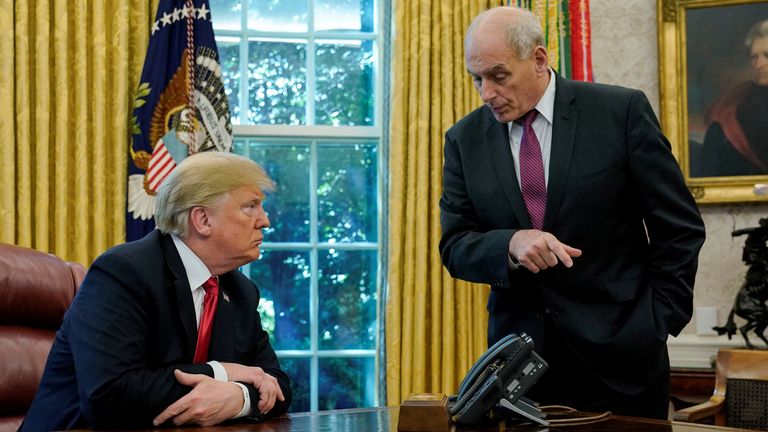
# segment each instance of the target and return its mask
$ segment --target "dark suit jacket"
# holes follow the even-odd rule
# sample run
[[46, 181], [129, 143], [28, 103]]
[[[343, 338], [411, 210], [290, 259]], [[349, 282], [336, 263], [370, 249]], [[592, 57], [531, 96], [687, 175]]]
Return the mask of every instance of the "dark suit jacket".
[[541, 318], [547, 308], [560, 332], [583, 362], [614, 389], [631, 394], [641, 391], [668, 367], [665, 342], [668, 334], [678, 334], [691, 317], [693, 288], [698, 252], [704, 240], [704, 227], [697, 208], [644, 93], [619, 87], [570, 81], [557, 76], [547, 202], [543, 229], [567, 244], [583, 251], [570, 270], [561, 265], [533, 274], [524, 268], [508, 271], [508, 243], [516, 230], [531, 228], [517, 180], [506, 125], [497, 122], [488, 108], [483, 106], [463, 118], [446, 133], [442, 196], [440, 203], [443, 235], [439, 245], [443, 262], [453, 277], [492, 285], [489, 300], [489, 345], [510, 333], [528, 332], [538, 348], [543, 344]]
[[[94, 262], [64, 319], [48, 358], [41, 384], [21, 429], [32, 431], [90, 427], [99, 428], [151, 427], [151, 420], [168, 406], [189, 392], [191, 388], [178, 384], [173, 375], [174, 369], [213, 376], [213, 369], [207, 364], [192, 364], [197, 336], [195, 315], [191, 291], [182, 262], [170, 236], [153, 231], [140, 240], [117, 246], [104, 253]], [[286, 401], [277, 403], [270, 416], [285, 412], [291, 400], [290, 380], [281, 369], [258, 315], [259, 292], [252, 282], [239, 272], [233, 271], [219, 276], [220, 291], [208, 359], [260, 367], [278, 379]], [[259, 391], [247, 384], [254, 409], [258, 405]]]

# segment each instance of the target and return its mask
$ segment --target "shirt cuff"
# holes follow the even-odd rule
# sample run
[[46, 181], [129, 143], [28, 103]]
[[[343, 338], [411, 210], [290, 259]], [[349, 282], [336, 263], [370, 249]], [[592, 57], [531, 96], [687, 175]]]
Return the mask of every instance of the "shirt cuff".
[[[241, 410], [233, 419], [244, 417], [252, 414], [250, 397], [248, 388], [244, 385], [237, 382], [232, 382], [240, 387], [243, 394], [244, 402]], [[219, 361], [211, 361], [206, 363], [212, 367], [214, 374], [214, 378], [218, 381], [229, 382], [227, 371]]]
[[210, 361], [206, 363], [211, 366], [213, 370], [214, 374], [214, 379], [225, 382], [229, 381], [228, 376], [226, 370], [220, 362], [216, 361]]
[[251, 401], [249, 396], [249, 392], [248, 388], [244, 385], [238, 382], [233, 382], [241, 388], [243, 394], [244, 402], [242, 410], [233, 418], [239, 418], [251, 415], [252, 413], [251, 405]]
[[522, 266], [508, 253], [508, 267], [510, 271], [512, 271], [516, 270]]

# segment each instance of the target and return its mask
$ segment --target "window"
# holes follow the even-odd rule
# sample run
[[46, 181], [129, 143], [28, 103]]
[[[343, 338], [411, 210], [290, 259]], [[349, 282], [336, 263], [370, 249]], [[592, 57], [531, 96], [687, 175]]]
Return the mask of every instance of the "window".
[[383, 98], [382, 69], [381, 3], [375, 0], [210, 0], [224, 83], [228, 94], [235, 132], [233, 151], [258, 161], [278, 184], [278, 190], [264, 201], [272, 226], [265, 231], [262, 259], [241, 269], [262, 289], [261, 316], [284, 368], [291, 378], [294, 396], [292, 412], [372, 406], [379, 403], [379, 357], [380, 347], [379, 302], [381, 255], [381, 156]]

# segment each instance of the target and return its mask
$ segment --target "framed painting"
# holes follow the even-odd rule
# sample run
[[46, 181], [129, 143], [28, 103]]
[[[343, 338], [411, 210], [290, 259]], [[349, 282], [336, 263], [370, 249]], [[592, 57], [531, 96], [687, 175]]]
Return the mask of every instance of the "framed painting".
[[699, 203], [724, 203], [768, 201], [768, 1], [739, 0], [658, 0], [658, 15], [661, 121], [693, 195]]

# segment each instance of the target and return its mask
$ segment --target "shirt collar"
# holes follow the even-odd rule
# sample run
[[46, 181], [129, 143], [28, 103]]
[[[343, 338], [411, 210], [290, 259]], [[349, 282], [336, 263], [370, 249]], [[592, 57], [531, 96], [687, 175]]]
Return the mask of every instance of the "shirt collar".
[[550, 79], [547, 88], [535, 107], [539, 114], [545, 118], [550, 124], [553, 124], [553, 117], [556, 83], [556, 79], [554, 71], [548, 67]]
[[206, 265], [199, 258], [178, 236], [171, 234], [175, 246], [179, 254], [187, 276], [190, 288], [193, 291], [199, 287], [212, 276]]

